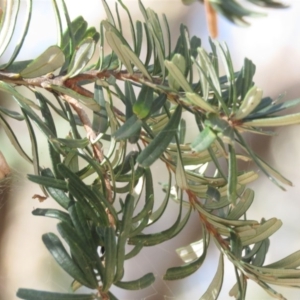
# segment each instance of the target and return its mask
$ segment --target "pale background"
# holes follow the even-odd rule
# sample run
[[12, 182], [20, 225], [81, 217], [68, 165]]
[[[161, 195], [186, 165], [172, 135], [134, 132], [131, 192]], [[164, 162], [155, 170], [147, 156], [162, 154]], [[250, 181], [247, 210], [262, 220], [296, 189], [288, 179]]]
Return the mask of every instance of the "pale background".
[[[55, 220], [31, 216], [31, 212], [34, 207], [53, 207], [51, 200], [41, 204], [32, 199], [32, 195], [39, 192], [38, 186], [26, 182], [24, 174], [32, 172], [29, 166], [20, 159], [0, 128], [0, 149], [4, 154], [13, 170], [14, 184], [10, 189], [10, 197], [4, 199], [0, 205], [0, 217], [2, 221], [2, 237], [0, 241], [0, 300], [16, 300], [15, 293], [18, 287], [22, 287], [67, 292], [71, 279], [59, 269], [41, 241], [41, 235], [46, 232], [55, 231]], [[268, 18], [251, 19], [252, 26], [248, 28], [241, 28], [234, 26], [221, 17], [219, 24], [220, 29], [219, 40], [227, 42], [234, 62], [235, 69], [239, 70], [245, 57], [249, 58], [257, 65], [256, 84], [264, 90], [264, 94], [275, 98], [284, 92], [286, 100], [300, 97], [300, 46], [299, 25], [300, 1], [290, 0], [291, 8], [284, 10], [268, 10]], [[299, 224], [300, 206], [300, 177], [299, 173], [300, 155], [299, 126], [278, 129], [278, 137], [268, 138], [254, 137], [250, 145], [294, 183], [294, 187], [287, 188], [287, 192], [282, 192], [262, 175], [253, 186], [256, 194], [255, 202], [247, 217], [256, 219], [278, 217], [285, 224], [271, 239], [270, 252], [266, 262], [272, 262], [300, 249], [300, 228]], [[213, 276], [216, 268], [218, 257], [216, 249], [211, 247], [206, 261], [200, 270], [185, 280], [172, 282], [163, 282], [161, 278], [167, 268], [181, 263], [174, 250], [194, 241], [200, 236], [198, 217], [192, 217], [188, 226], [179, 236], [170, 242], [151, 248], [145, 248], [137, 258], [127, 263], [126, 279], [135, 279], [148, 272], [153, 271], [157, 279], [153, 286], [143, 291], [131, 292], [116, 290], [115, 294], [120, 300], [145, 299], [149, 300], [170, 299], [179, 300], [198, 299], [205, 290]], [[208, 48], [206, 23], [202, 5], [196, 4], [189, 7], [183, 6], [180, 0], [145, 0], [143, 5], [153, 7], [159, 14], [165, 13], [169, 19], [175, 43], [180, 23], [188, 25], [191, 34], [201, 37], [204, 47]], [[27, 41], [19, 58], [23, 60], [33, 58], [56, 41], [53, 10], [50, 0], [34, 0], [33, 20]], [[105, 17], [100, 0], [90, 0], [80, 1], [70, 0], [66, 1], [72, 19], [82, 14], [89, 24], [98, 27], [99, 22]], [[229, 300], [228, 292], [235, 281], [232, 265], [227, 263], [223, 289], [219, 299]], [[262, 289], [255, 284], [250, 283], [246, 299], [271, 299]], [[177, 206], [171, 202], [168, 211], [168, 220], [157, 224], [155, 230], [165, 229], [173, 222], [177, 214]], [[288, 299], [300, 299], [300, 291], [295, 289], [274, 288]], [[136, 0], [123, 0], [135, 16], [141, 18]], [[20, 140], [30, 152], [28, 138], [24, 133]], [[160, 168], [157, 167], [156, 181], [164, 181]], [[41, 156], [47, 155], [46, 145], [41, 151]], [[1, 97], [1, 104], [12, 102]], [[21, 134], [22, 130], [16, 121], [14, 124]], [[68, 132], [62, 128], [60, 133], [62, 137]], [[161, 195], [159, 186], [156, 199]], [[113, 7], [115, 1], [107, 0]], [[50, 165], [45, 161], [44, 166]]]

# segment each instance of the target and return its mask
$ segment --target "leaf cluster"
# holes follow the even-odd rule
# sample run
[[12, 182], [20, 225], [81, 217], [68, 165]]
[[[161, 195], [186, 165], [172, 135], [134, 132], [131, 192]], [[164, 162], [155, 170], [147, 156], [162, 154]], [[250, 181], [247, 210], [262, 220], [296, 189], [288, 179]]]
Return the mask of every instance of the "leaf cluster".
[[[291, 182], [260, 158], [246, 142], [243, 133], [273, 135], [266, 128], [300, 123], [300, 114], [277, 115], [281, 112], [300, 103], [299, 98], [281, 103], [263, 95], [263, 91], [254, 84], [255, 66], [251, 60], [245, 59], [242, 69], [235, 72], [227, 45], [210, 40], [211, 52], [202, 49], [200, 38], [190, 35], [187, 27], [181, 24], [175, 49], [171, 49], [170, 31], [166, 15], [161, 19], [155, 12], [138, 1], [144, 20], [133, 22], [129, 10], [121, 0], [116, 3], [115, 17], [106, 1], [102, 1], [108, 19], [101, 21], [99, 33], [94, 27], [90, 28], [82, 17], [71, 20], [64, 2], [53, 0], [58, 32], [58, 44], [48, 48], [38, 57], [29, 61], [16, 61], [14, 53], [8, 62], [0, 67], [0, 90], [10, 94], [19, 106], [21, 111], [12, 111], [0, 106], [0, 122], [12, 144], [21, 156], [33, 165], [34, 174], [27, 175], [29, 180], [40, 185], [46, 197], [52, 197], [62, 209], [34, 209], [33, 215], [58, 219], [57, 229], [60, 236], [54, 233], [45, 233], [41, 239], [55, 260], [73, 279], [71, 287], [74, 292], [82, 286], [93, 289], [96, 293], [89, 295], [52, 293], [21, 288], [16, 295], [22, 299], [117, 299], [110, 291], [111, 286], [132, 290], [145, 288], [154, 282], [155, 278], [151, 272], [131, 281], [124, 281], [124, 261], [136, 256], [144, 247], [156, 245], [175, 237], [185, 226], [192, 212], [200, 216], [203, 251], [195, 260], [166, 270], [164, 280], [176, 280], [190, 275], [200, 268], [206, 257], [209, 244], [213, 241], [220, 250], [219, 264], [214, 279], [201, 299], [217, 299], [222, 286], [225, 256], [235, 266], [237, 283], [229, 293], [239, 299], [245, 298], [248, 280], [254, 280], [274, 297], [281, 297], [268, 284], [299, 287], [299, 251], [266, 267], [264, 263], [270, 244], [269, 237], [281, 227], [281, 221], [275, 218], [258, 221], [247, 219], [246, 214], [254, 199], [254, 192], [245, 186], [258, 177], [257, 172], [240, 170], [238, 161], [253, 161], [268, 178], [282, 189]], [[178, 202], [177, 220], [167, 229], [156, 233], [145, 233], [145, 229], [163, 217], [170, 198]], [[12, 1], [13, 6], [5, 10], [1, 25], [1, 45], [6, 45], [13, 34], [20, 1]], [[157, 200], [151, 166], [159, 160], [169, 177], [164, 186], [165, 198]], [[27, 153], [23, 148], [15, 131], [8, 122], [9, 117], [26, 124], [31, 141], [32, 153]], [[38, 142], [36, 136], [37, 128], [47, 139], [52, 166], [48, 168], [41, 167]], [[186, 114], [195, 120], [198, 132], [191, 143], [186, 143]], [[132, 40], [124, 39], [119, 9], [124, 9], [128, 16]], [[54, 114], [65, 121], [70, 128], [68, 136], [58, 137]], [[32, 99], [25, 97], [17, 90], [19, 84], [31, 91]], [[100, 51], [94, 64], [90, 63], [98, 44]], [[31, 1], [29, 1], [25, 29], [30, 21]], [[213, 165], [216, 171], [212, 177], [208, 172], [208, 165]], [[103, 48], [108, 45], [112, 52], [105, 56]], [[26, 35], [26, 29], [16, 51], [21, 47]], [[66, 31], [62, 27], [63, 17], [68, 25]], [[225, 75], [219, 73], [221, 62], [225, 70]], [[80, 126], [86, 131], [86, 138], [80, 134]], [[123, 106], [123, 110], [115, 104], [117, 98]], [[87, 89], [86, 84], [93, 84], [93, 92]], [[228, 2], [213, 2], [221, 6]], [[159, 202], [158, 208], [154, 210], [154, 203]], [[271, 5], [274, 1], [262, 1]], [[125, 245], [133, 245], [130, 251]], [[146, 48], [143, 56], [142, 45]], [[69, 246], [64, 246], [61, 239]]]

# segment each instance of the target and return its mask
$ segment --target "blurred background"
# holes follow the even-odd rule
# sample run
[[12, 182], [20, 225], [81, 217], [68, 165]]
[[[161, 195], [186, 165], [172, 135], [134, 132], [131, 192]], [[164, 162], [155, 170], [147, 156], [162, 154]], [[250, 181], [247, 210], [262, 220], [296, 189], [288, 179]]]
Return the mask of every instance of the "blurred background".
[[[44, 246], [40, 238], [43, 233], [56, 230], [56, 220], [31, 216], [32, 209], [38, 207], [55, 207], [54, 203], [49, 199], [42, 203], [32, 199], [32, 195], [40, 193], [39, 187], [26, 181], [26, 174], [33, 172], [30, 166], [21, 159], [0, 127], [0, 150], [6, 158], [12, 170], [12, 180], [3, 182], [1, 187], [0, 202], [0, 300], [16, 300], [15, 292], [21, 287], [67, 292], [71, 282], [70, 277], [57, 267], [56, 263]], [[299, 25], [300, 1], [289, 0], [290, 8], [282, 10], [261, 10], [267, 13], [269, 17], [250, 19], [251, 27], [243, 28], [235, 26], [219, 16], [219, 40], [228, 43], [235, 69], [240, 70], [245, 56], [250, 59], [257, 65], [255, 84], [264, 90], [264, 95], [276, 98], [283, 94], [286, 100], [300, 98], [300, 44]], [[277, 129], [278, 136], [270, 138], [255, 136], [249, 136], [250, 144], [265, 159], [294, 183], [294, 187], [288, 187], [285, 193], [275, 186], [263, 175], [252, 185], [256, 195], [254, 203], [247, 217], [256, 219], [276, 217], [283, 221], [283, 226], [271, 239], [271, 244], [266, 263], [270, 263], [300, 249], [300, 227], [299, 223], [300, 207], [300, 149], [299, 126]], [[168, 267], [183, 264], [174, 250], [197, 240], [201, 235], [198, 217], [192, 217], [187, 227], [173, 240], [155, 247], [145, 248], [137, 257], [126, 264], [126, 280], [135, 279], [148, 272], [154, 272], [157, 279], [153, 286], [141, 291], [127, 293], [119, 289], [113, 290], [120, 300], [151, 300], [168, 299], [181, 300], [198, 299], [206, 289], [215, 273], [218, 260], [218, 252], [212, 245], [203, 267], [191, 276], [182, 281], [164, 282], [161, 279]], [[207, 29], [203, 6], [198, 3], [185, 7], [180, 0], [143, 0], [144, 5], [153, 9], [160, 15], [165, 12], [170, 23], [174, 46], [178, 36], [180, 23], [184, 23], [189, 27], [191, 35], [200, 36], [204, 48], [209, 49]], [[18, 60], [33, 59], [49, 46], [56, 43], [55, 18], [50, 0], [33, 0], [32, 20], [27, 39]], [[100, 21], [106, 17], [100, 0], [66, 0], [72, 20], [81, 14], [93, 26], [99, 28]], [[219, 299], [224, 300], [230, 299], [228, 293], [235, 281], [234, 270], [230, 263], [225, 262], [225, 272], [224, 285]], [[158, 222], [153, 230], [162, 230], [170, 226], [177, 216], [178, 206], [174, 203], [170, 203], [164, 222]], [[246, 299], [272, 299], [259, 287], [250, 281]], [[17, 122], [12, 123], [24, 148], [30, 153], [29, 138]], [[281, 293], [288, 299], [300, 299], [300, 290], [275, 287], [277, 291]], [[141, 18], [136, 0], [124, 0], [135, 19]], [[154, 165], [154, 180], [162, 182], [167, 181], [158, 165]], [[13, 101], [1, 93], [0, 98], [1, 105], [14, 109]], [[49, 166], [47, 159], [47, 144], [41, 148], [42, 166]], [[163, 197], [161, 186], [157, 185], [156, 198]], [[59, 134], [64, 137], [68, 130], [62, 127]], [[114, 8], [114, 0], [106, 0]], [[2, 62], [9, 56], [10, 49]], [[21, 9], [25, 9], [24, 1]], [[22, 24], [20, 19], [16, 25]]]

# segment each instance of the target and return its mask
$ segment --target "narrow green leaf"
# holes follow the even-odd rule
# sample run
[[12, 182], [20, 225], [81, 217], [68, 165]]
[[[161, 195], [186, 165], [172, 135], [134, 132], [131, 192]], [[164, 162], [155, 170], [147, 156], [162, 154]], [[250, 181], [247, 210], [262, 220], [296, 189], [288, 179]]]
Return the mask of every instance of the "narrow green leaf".
[[39, 176], [28, 174], [27, 176], [28, 180], [29, 180], [43, 186], [48, 187], [55, 188], [53, 189], [67, 190], [67, 184], [65, 181], [54, 178], [43, 176]]
[[67, 147], [72, 148], [80, 148], [82, 149], [89, 145], [89, 141], [87, 138], [77, 139], [68, 139], [58, 138], [54, 138], [49, 140], [51, 141], [49, 142], [56, 142], [61, 144]]
[[152, 82], [152, 78], [148, 72], [146, 68], [142, 62], [138, 57], [128, 46], [124, 45], [120, 45], [120, 48], [121, 50], [128, 58], [140, 71], [144, 76]]
[[239, 77], [241, 77], [241, 98], [244, 99], [247, 93], [251, 88], [253, 85], [253, 78], [255, 74], [256, 67], [251, 60], [250, 60], [246, 58], [244, 60], [244, 64], [239, 76], [237, 79], [237, 88], [239, 88]]
[[[186, 62], [184, 56], [183, 56], [180, 54], [175, 54], [172, 58], [172, 63], [174, 63], [178, 68], [181, 72], [183, 74], [185, 73], [186, 67]], [[173, 74], [169, 74], [168, 79], [168, 83], [171, 88], [177, 91], [180, 89], [180, 85], [176, 79], [171, 75]]]
[[96, 300], [95, 295], [91, 294], [90, 295], [86, 294], [74, 294], [58, 293], [42, 291], [29, 289], [25, 289], [21, 288], [17, 292], [16, 296], [21, 299], [28, 300], [42, 300], [40, 299], [47, 300]]
[[247, 93], [245, 97], [242, 102], [241, 106], [240, 107], [237, 111], [234, 116], [234, 119], [239, 120], [240, 120], [247, 117], [259, 104], [261, 101], [263, 95], [263, 91], [255, 86], [253, 86]]
[[141, 242], [139, 243], [137, 243], [130, 252], [127, 253], [124, 258], [125, 260], [130, 259], [136, 256], [141, 251], [143, 247], [143, 243]]
[[165, 196], [161, 204], [157, 210], [153, 212], [149, 218], [149, 225], [154, 223], [158, 220], [159, 220], [162, 215], [164, 212], [167, 206], [168, 202], [170, 198], [170, 194], [172, 185], [171, 186], [172, 179], [172, 175], [169, 169], [168, 172], [168, 177], [169, 177], [167, 185], [166, 183]]
[[180, 222], [181, 214], [181, 207], [178, 216], [176, 220], [172, 226], [165, 230], [157, 233], [151, 234], [142, 234], [134, 236], [129, 239], [128, 244], [136, 244], [139, 242], [143, 242], [144, 246], [152, 246], [163, 242], [172, 238], [178, 234], [183, 228], [187, 222], [189, 218], [191, 211], [191, 206], [189, 210], [186, 214], [182, 220]]
[[57, 3], [57, 0], [52, 0], [54, 11], [56, 19], [57, 26], [57, 43], [58, 47], [61, 47], [62, 45], [63, 31], [62, 26], [62, 22], [61, 17]]
[[[39, 160], [38, 145], [35, 133], [29, 118], [26, 113], [25, 109], [21, 108], [22, 111], [25, 118], [25, 120], [27, 127], [31, 143], [31, 148], [33, 164], [33, 167], [35, 175], [39, 175], [40, 171]], [[40, 186], [41, 189], [46, 196], [47, 194], [44, 187], [44, 186]]]
[[170, 119], [168, 123], [161, 132], [157, 134], [157, 135], [143, 151], [139, 155], [137, 159], [138, 163], [145, 168], [148, 167], [156, 160], [161, 156], [173, 138], [174, 134], [176, 134], [178, 126], [180, 122], [182, 109], [181, 106], [178, 106]]
[[139, 119], [136, 115], [132, 115], [114, 134], [114, 136], [117, 141], [121, 140], [125, 140], [136, 134], [142, 126], [143, 123], [141, 119]]
[[267, 268], [280, 268], [291, 269], [296, 268], [300, 266], [300, 250], [297, 251], [282, 259], [278, 261], [264, 266]]
[[115, 26], [115, 22], [113, 16], [109, 7], [106, 1], [104, 0], [102, 0], [102, 4], [105, 10], [107, 18], [110, 23]]
[[122, 47], [121, 49], [122, 41], [115, 33], [115, 32], [107, 30], [105, 34], [108, 43], [112, 49], [117, 55], [118, 57], [124, 65], [127, 70], [130, 74], [133, 74], [133, 71], [130, 60], [126, 54], [124, 53]]
[[[153, 40], [149, 31], [148, 27], [146, 23], [144, 23], [144, 29], [146, 34], [147, 46], [147, 51], [144, 65], [145, 65], [147, 68], [149, 64], [152, 56], [154, 46], [153, 45]], [[139, 4], [141, 3], [139, 0]]]
[[14, 0], [10, 1], [7, 1], [5, 7], [4, 13], [2, 17], [1, 23], [0, 40], [0, 55], [1, 57], [3, 53], [6, 49], [10, 42], [14, 32], [16, 23], [17, 21], [17, 17], [20, 5], [20, 0]]
[[55, 136], [55, 135], [48, 126], [32, 108], [17, 97], [14, 97], [14, 99], [18, 104], [21, 108], [23, 112], [25, 112], [28, 117], [30, 117], [36, 125], [46, 137], [47, 139]]
[[63, 161], [64, 164], [74, 173], [79, 171], [79, 163], [78, 156], [76, 152], [68, 152]]
[[[68, 209], [70, 203], [70, 199], [62, 190], [53, 188], [51, 187], [45, 187], [50, 196], [61, 206], [65, 209]], [[46, 168], [41, 171], [41, 175], [45, 177], [49, 177], [53, 179], [54, 179], [53, 172], [52, 174], [51, 170]]]
[[139, 57], [141, 52], [143, 40], [143, 25], [141, 21], [136, 21], [136, 45], [135, 54]]
[[237, 176], [237, 166], [236, 155], [234, 146], [233, 146], [229, 144], [228, 147], [229, 156], [228, 165], [228, 188], [227, 192], [228, 200], [235, 205], [236, 200], [237, 196], [237, 190], [236, 192], [238, 179]]
[[161, 108], [163, 107], [167, 100], [167, 95], [162, 93], [162, 94], [159, 95], [153, 102], [153, 104], [151, 108], [151, 115], [155, 113], [158, 113]]
[[0, 90], [1, 90], [11, 95], [11, 96], [15, 96], [17, 99], [21, 101], [21, 102], [33, 107], [34, 108], [39, 110], [40, 108], [40, 107], [30, 100], [25, 97], [21, 94], [16, 91], [12, 86], [2, 81], [0, 81]]
[[209, 103], [202, 98], [198, 94], [190, 92], [188, 92], [187, 91], [186, 96], [190, 102], [194, 105], [195, 105], [201, 109], [205, 111], [203, 112], [208, 112], [217, 113], [216, 109], [212, 107]]
[[82, 95], [76, 92], [71, 89], [58, 85], [50, 84], [44, 87], [47, 88], [52, 89], [66, 95], [67, 95], [77, 100], [92, 110], [97, 112], [101, 110], [101, 106], [95, 101], [95, 99], [85, 96]]
[[72, 222], [68, 214], [62, 211], [55, 209], [45, 209], [37, 208], [32, 211], [32, 214], [36, 216], [43, 216], [57, 219], [63, 222], [66, 222], [69, 223], [71, 226]]
[[140, 92], [136, 102], [133, 104], [132, 108], [134, 113], [139, 119], [143, 119], [145, 118], [150, 114], [153, 103], [153, 92], [154, 92], [152, 88], [145, 85], [143, 85]]
[[84, 39], [77, 47], [72, 57], [70, 64], [68, 68], [67, 75], [63, 78], [70, 78], [74, 77], [80, 73], [88, 63], [91, 59], [94, 53], [95, 49], [95, 42], [91, 37], [87, 37], [89, 38]]
[[217, 270], [215, 275], [211, 283], [205, 293], [201, 296], [200, 300], [216, 300], [218, 297], [222, 286], [224, 273], [224, 267], [223, 254], [220, 254], [220, 256]]
[[27, 161], [32, 164], [32, 160], [25, 151], [22, 147], [18, 140], [18, 139], [14, 133], [14, 131], [7, 122], [4, 118], [2, 114], [0, 112], [0, 123], [2, 126], [5, 132], [11, 143], [16, 150], [20, 155], [22, 157]]
[[123, 214], [122, 221], [120, 225], [120, 231], [117, 245], [116, 260], [117, 260], [116, 265], [116, 273], [114, 278], [114, 282], [117, 282], [123, 278], [124, 272], [125, 249], [126, 242], [131, 229], [133, 210], [134, 212], [134, 198], [132, 195], [128, 194], [126, 197], [123, 210]]
[[84, 248], [91, 250], [92, 256], [95, 248], [96, 250], [96, 247], [93, 242], [93, 238], [92, 236], [91, 229], [88, 225], [84, 211], [82, 206], [79, 202], [75, 202], [74, 204], [69, 206], [68, 210], [72, 221], [72, 225], [75, 229], [81, 241], [85, 243], [86, 247]]
[[23, 121], [24, 120], [24, 116], [19, 113], [15, 111], [13, 111], [4, 107], [0, 106], [0, 111], [4, 114], [14, 119], [19, 121]]
[[[90, 189], [80, 178], [64, 165], [59, 163], [58, 168], [58, 169], [61, 174], [64, 178], [68, 179], [68, 188], [70, 188], [71, 187], [73, 191], [75, 191], [86, 201], [88, 202], [92, 209], [99, 214], [100, 220], [108, 225], [108, 219], [107, 215], [105, 211], [104, 203], [106, 204], [108, 203], [103, 202], [103, 195], [101, 201], [99, 201], [100, 191], [97, 195], [94, 190]], [[112, 212], [112, 208], [110, 211]]]
[[12, 63], [8, 66], [6, 68], [6, 64], [0, 66], [0, 69], [3, 70], [5, 69], [6, 72], [15, 73], [17, 74], [11, 75], [15, 77], [17, 76], [18, 78], [20, 72], [29, 64], [34, 60], [30, 59], [29, 60], [17, 61]]
[[191, 149], [194, 151], [199, 152], [203, 151], [209, 148], [212, 143], [216, 140], [217, 136], [210, 127], [205, 127], [203, 131], [200, 132], [194, 140], [191, 145]]
[[[56, 128], [54, 120], [51, 112], [48, 106], [49, 102], [51, 103], [42, 93], [35, 91], [35, 95], [40, 105], [41, 111], [43, 118], [44, 122], [45, 122], [47, 127], [53, 132], [55, 138], [57, 135]], [[58, 163], [61, 163], [60, 155], [50, 142], [48, 141], [49, 150], [52, 167], [57, 178], [61, 179], [56, 167]]]
[[243, 246], [253, 244], [263, 240], [267, 238], [277, 231], [282, 225], [281, 221], [275, 218], [272, 218], [260, 225], [256, 228], [254, 233], [252, 236], [248, 236], [242, 237], [242, 242]]
[[183, 91], [188, 92], [192, 93], [193, 91], [191, 87], [185, 77], [182, 73], [180, 69], [171, 61], [165, 60], [164, 63], [168, 70], [170, 75], [172, 76], [173, 80], [177, 82], [179, 86], [180, 86], [185, 90]]
[[282, 116], [266, 118], [256, 119], [249, 121], [243, 122], [243, 126], [262, 127], [284, 126], [299, 124], [300, 124], [300, 113], [295, 113], [297, 114], [293, 114]]
[[[23, 29], [20, 35], [20, 41], [15, 43], [16, 46], [9, 60], [5, 65], [3, 68], [4, 69], [8, 68], [15, 60], [19, 53], [23, 45], [25, 38], [26, 37], [28, 32], [29, 26], [31, 20], [32, 4], [32, 0], [26, 0], [26, 12], [22, 11], [22, 16], [24, 19], [25, 20], [23, 26], [18, 27]], [[2, 29], [1, 32], [2, 34]]]
[[100, 34], [97, 31], [95, 27], [91, 27], [87, 29], [84, 36], [84, 39], [91, 38], [92, 38], [95, 43], [99, 43], [98, 42], [100, 38]]
[[137, 43], [135, 31], [134, 27], [133, 22], [130, 11], [129, 10], [122, 1], [123, 0], [118, 0], [118, 1], [126, 12], [127, 13], [130, 25], [130, 28], [133, 42], [134, 46], [134, 51], [136, 54], [136, 47]]
[[177, 157], [176, 165], [176, 169], [175, 174], [176, 182], [177, 186], [181, 189], [186, 190], [188, 189], [188, 185], [185, 172], [184, 166], [181, 155], [180, 154], [180, 149], [179, 149]]
[[105, 225], [109, 224], [108, 220], [107, 218], [103, 218], [94, 204], [90, 199], [85, 197], [84, 192], [83, 194], [79, 187], [78, 189], [74, 184], [68, 184], [68, 189], [73, 203], [73, 199], [77, 199], [77, 201], [81, 204], [86, 215], [87, 214], [94, 224], [98, 224]]
[[136, 216], [132, 218], [132, 223], [135, 223], [149, 216], [152, 212], [153, 207], [154, 203], [154, 191], [152, 175], [151, 170], [152, 169], [149, 168], [145, 169], [145, 204], [143, 208]]
[[111, 227], [105, 227], [104, 236], [104, 246], [106, 250], [105, 255], [105, 271], [104, 276], [102, 279], [103, 285], [103, 289], [102, 287], [103, 292], [107, 292], [112, 284], [114, 280], [115, 275], [115, 271], [117, 256], [116, 258], [117, 251], [115, 229]]
[[[199, 210], [211, 223], [211, 221], [216, 223], [219, 224], [225, 225], [226, 227], [231, 226], [244, 226], [248, 225], [253, 226], [258, 226], [258, 222], [257, 221], [249, 220], [229, 220], [224, 218], [218, 217], [208, 212], [199, 205], [197, 204], [195, 204], [196, 209]], [[213, 209], [213, 208], [214, 207], [210, 208]]]
[[65, 74], [70, 62], [70, 60], [75, 50], [75, 48], [84, 38], [86, 32], [87, 26], [87, 22], [80, 16], [76, 18], [71, 22], [65, 6], [63, 6], [63, 9], [67, 23], [67, 28], [63, 35], [61, 46], [61, 48], [65, 56], [65, 63], [62, 68], [60, 72], [60, 75]]
[[269, 239], [266, 239], [262, 241], [262, 245], [261, 246], [258, 250], [255, 256], [252, 260], [252, 264], [256, 266], [262, 266], [265, 261], [266, 256], [269, 249], [270, 241]]
[[[199, 47], [197, 50], [199, 57], [199, 58], [198, 62], [201, 68], [199, 73], [201, 80], [201, 84], [202, 90], [204, 97], [202, 97], [206, 100], [207, 100], [209, 92], [209, 87], [210, 83], [207, 79], [208, 76], [211, 80], [213, 86], [219, 95], [221, 95], [221, 89], [219, 79], [216, 72], [215, 68], [207, 53], [204, 49]], [[205, 74], [206, 76], [203, 75]]]
[[250, 189], [246, 189], [239, 201], [233, 208], [230, 212], [227, 217], [229, 219], [239, 219], [248, 209], [251, 205], [253, 201], [254, 197], [254, 191]]
[[235, 76], [233, 68], [232, 61], [227, 45], [224, 43], [220, 44], [219, 42], [215, 40], [214, 42], [216, 47], [219, 51], [220, 56], [223, 61], [223, 65], [224, 65], [228, 83], [229, 83], [228, 90], [228, 104], [233, 104], [232, 109], [234, 113], [237, 107], [237, 96], [235, 80]]
[[[74, 29], [73, 28], [73, 22], [71, 22], [68, 10], [66, 5], [65, 0], [61, 0], [63, 12], [64, 12], [65, 17], [67, 25], [66, 37], [67, 35], [68, 37], [68, 43], [67, 43], [69, 47], [68, 52], [71, 56], [73, 54], [78, 43], [77, 44], [76, 37], [76, 33]], [[70, 63], [68, 62], [70, 61], [66, 60], [67, 63]], [[64, 69], [63, 67], [62, 70]]]
[[165, 49], [163, 31], [161, 27], [159, 19], [157, 15], [152, 9], [148, 8], [146, 10], [146, 22], [148, 30], [152, 37], [153, 46], [155, 46], [156, 52], [156, 56], [154, 64], [154, 70], [155, 68], [156, 62], [156, 58], [158, 58], [159, 65], [157, 69], [157, 71], [161, 71], [163, 78], [165, 77], [165, 68], [164, 64], [165, 54]]
[[99, 85], [95, 83], [94, 88], [94, 98], [96, 102], [101, 106], [100, 111], [95, 114], [94, 112], [93, 123], [93, 128], [96, 132], [105, 133], [109, 125], [108, 117], [106, 107], [106, 101], [104, 97], [103, 88]]
[[67, 243], [70, 248], [70, 251], [74, 260], [81, 270], [84, 275], [85, 280], [89, 283], [89, 287], [95, 289], [98, 287], [98, 283], [96, 277], [94, 269], [96, 264], [97, 258], [96, 248], [90, 248], [81, 238], [77, 232], [72, 226], [64, 222], [62, 222], [56, 225], [59, 232], [62, 237]]
[[84, 285], [90, 288], [90, 284], [85, 280], [85, 276], [79, 268], [73, 261], [65, 249], [63, 245], [59, 239], [55, 234], [51, 233], [45, 233], [47, 234], [43, 234], [42, 239], [45, 245], [54, 258], [60, 266], [61, 267], [71, 276], [78, 281]]
[[251, 115], [249, 115], [247, 119], [256, 119], [261, 117], [265, 117], [275, 113], [279, 112], [288, 108], [291, 108], [300, 104], [300, 99], [295, 99], [281, 103], [275, 104], [277, 103], [270, 98], [264, 98], [261, 102], [264, 100], [268, 100], [270, 99], [270, 104], [268, 101], [264, 101], [266, 102], [266, 106], [261, 106], [258, 110], [259, 106], [257, 108]]
[[230, 230], [230, 244], [231, 252], [237, 260], [240, 260], [242, 256], [243, 247], [242, 243], [241, 238], [239, 235], [240, 231], [238, 234], [235, 230], [231, 229]]
[[195, 260], [191, 262], [185, 264], [181, 266], [169, 268], [163, 278], [165, 280], [176, 280], [184, 278], [192, 274], [198, 270], [200, 268], [204, 261], [206, 257], [207, 249], [208, 246], [206, 238], [206, 231], [203, 227], [203, 235], [202, 237], [204, 242], [203, 249], [203, 253]]
[[182, 0], [182, 3], [185, 5], [190, 5], [198, 0]]
[[57, 46], [51, 46], [47, 49], [27, 66], [24, 70], [21, 71], [20, 75], [24, 78], [29, 78], [38, 77], [53, 72], [59, 68], [64, 64], [65, 60], [64, 55], [61, 49]]
[[120, 288], [130, 290], [136, 290], [143, 289], [149, 286], [154, 283], [155, 279], [153, 273], [148, 273], [139, 279], [131, 281], [122, 281], [116, 282], [113, 284]]

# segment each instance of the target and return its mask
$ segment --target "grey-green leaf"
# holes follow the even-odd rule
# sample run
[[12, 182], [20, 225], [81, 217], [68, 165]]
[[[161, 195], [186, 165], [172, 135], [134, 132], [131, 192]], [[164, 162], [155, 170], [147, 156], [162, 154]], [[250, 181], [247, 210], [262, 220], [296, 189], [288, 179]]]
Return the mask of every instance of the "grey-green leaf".
[[238, 110], [235, 114], [234, 119], [239, 120], [245, 118], [258, 106], [261, 101], [263, 95], [263, 91], [255, 86], [253, 86], [247, 93], [241, 105]]
[[76, 51], [75, 52], [72, 57], [71, 62], [68, 68], [68, 72], [66, 76], [66, 78], [70, 78], [74, 77], [80, 73], [88, 63], [92, 57], [94, 53], [95, 49], [95, 41], [90, 37], [88, 37], [79, 44]]
[[206, 101], [199, 95], [195, 93], [189, 92], [188, 93], [187, 91], [186, 96], [190, 102], [194, 105], [198, 106], [198, 107], [206, 112], [218, 113], [217, 112], [215, 108], [214, 108]]
[[174, 135], [177, 131], [178, 126], [180, 122], [182, 109], [179, 104], [176, 109], [169, 121], [162, 131], [157, 134], [157, 135], [151, 142], [139, 155], [137, 161], [140, 165], [144, 167], [148, 167], [163, 154], [163, 153], [172, 140]]
[[193, 91], [187, 80], [179, 67], [172, 61], [165, 60], [164, 63], [173, 79], [171, 79], [178, 83], [178, 85], [182, 87], [183, 88], [185, 92], [190, 92], [192, 93]]
[[25, 69], [21, 71], [20, 75], [25, 78], [29, 78], [38, 77], [53, 72], [64, 65], [65, 59], [64, 55], [61, 49], [57, 46], [51, 46], [46, 50], [39, 56], [28, 65], [27, 65]]
[[2, 15], [1, 25], [0, 38], [0, 57], [6, 49], [9, 44], [14, 32], [15, 26], [17, 21], [17, 17], [19, 9], [20, 4], [20, 0], [11, 0], [5, 2], [5, 6], [4, 15]]
[[28, 300], [39, 300], [43, 299], [44, 300], [92, 300], [96, 297], [92, 294], [74, 294], [58, 293], [42, 291], [29, 289], [25, 289], [21, 288], [17, 292], [16, 296], [21, 299]]
[[63, 245], [59, 239], [55, 234], [51, 233], [47, 233], [42, 236], [42, 238], [44, 243], [47, 248], [59, 265], [71, 276], [78, 281], [84, 285], [89, 286], [89, 284], [85, 279], [84, 275], [80, 269], [73, 261], [67, 252]]
[[217, 270], [215, 275], [211, 283], [205, 293], [201, 296], [200, 300], [216, 300], [218, 297], [222, 286], [224, 273], [224, 265], [223, 254], [220, 254], [219, 262]]
[[155, 279], [153, 273], [150, 273], [146, 274], [142, 277], [139, 279], [131, 281], [120, 281], [113, 284], [120, 288], [130, 290], [136, 290], [143, 289], [149, 286], [154, 283]]

